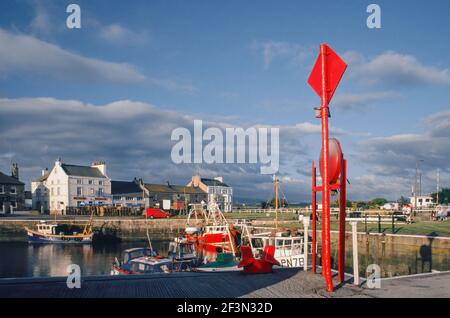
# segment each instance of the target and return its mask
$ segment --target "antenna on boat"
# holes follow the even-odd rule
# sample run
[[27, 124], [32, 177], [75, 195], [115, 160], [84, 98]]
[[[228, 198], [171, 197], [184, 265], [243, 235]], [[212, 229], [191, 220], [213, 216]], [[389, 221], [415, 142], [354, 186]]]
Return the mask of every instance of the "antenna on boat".
[[146, 211], [146, 233], [150, 249], [151, 249], [152, 252], [153, 250], [152, 245], [149, 233], [148, 226], [148, 215]]

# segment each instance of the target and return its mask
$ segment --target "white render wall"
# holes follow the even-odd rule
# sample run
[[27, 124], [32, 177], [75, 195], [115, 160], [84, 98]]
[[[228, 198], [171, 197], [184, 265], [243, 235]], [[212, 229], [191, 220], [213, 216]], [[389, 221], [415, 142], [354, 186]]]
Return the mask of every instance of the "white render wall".
[[[109, 178], [97, 178], [87, 177], [69, 176], [68, 188], [69, 188], [69, 207], [75, 207], [78, 205], [78, 201], [82, 201], [86, 203], [90, 202], [103, 202], [104, 205], [109, 205], [112, 203], [111, 198], [111, 182]], [[81, 197], [86, 198], [83, 200], [77, 199], [78, 195], [77, 188], [81, 188], [82, 193]], [[99, 189], [103, 189], [103, 195], [98, 195]], [[107, 200], [95, 200], [100, 197]], [[88, 184], [91, 179], [92, 184]], [[104, 182], [101, 186], [100, 182]]]
[[60, 212], [65, 210], [68, 205], [69, 201], [68, 184], [68, 177], [58, 162], [56, 162], [48, 177], [46, 181], [46, 186], [48, 187], [50, 210], [52, 212]]
[[[45, 182], [45, 186], [48, 188], [49, 206], [50, 212], [52, 213], [65, 211], [66, 207], [77, 207], [79, 202], [83, 202], [87, 204], [90, 202], [95, 203], [101, 202], [105, 205], [111, 205], [111, 181], [108, 177], [104, 178], [85, 177], [77, 176], [68, 176], [61, 166], [61, 162], [57, 161], [54, 166]], [[77, 191], [80, 186], [83, 195], [79, 196]], [[100, 187], [103, 191], [103, 195], [98, 194]], [[101, 180], [104, 184], [99, 184]]]

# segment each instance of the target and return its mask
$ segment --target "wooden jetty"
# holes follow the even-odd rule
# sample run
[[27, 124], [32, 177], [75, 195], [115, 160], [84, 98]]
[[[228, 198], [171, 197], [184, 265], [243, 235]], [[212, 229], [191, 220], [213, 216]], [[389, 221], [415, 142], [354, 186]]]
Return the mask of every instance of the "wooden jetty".
[[347, 282], [340, 286], [336, 281], [337, 287], [335, 293], [328, 293], [321, 275], [296, 269], [275, 269], [273, 274], [246, 275], [240, 272], [216, 273], [183, 273], [159, 274], [136, 276], [95, 276], [82, 278], [81, 288], [68, 289], [65, 277], [0, 279], [0, 298], [27, 297], [38, 298], [42, 297], [51, 298], [103, 298], [107, 297], [118, 298], [223, 298], [250, 297], [258, 298], [265, 297], [269, 298], [286, 297], [290, 298], [305, 297], [450, 297], [450, 272], [382, 280], [381, 289], [368, 289], [364, 286], [358, 287], [351, 284], [351, 277], [347, 277]]

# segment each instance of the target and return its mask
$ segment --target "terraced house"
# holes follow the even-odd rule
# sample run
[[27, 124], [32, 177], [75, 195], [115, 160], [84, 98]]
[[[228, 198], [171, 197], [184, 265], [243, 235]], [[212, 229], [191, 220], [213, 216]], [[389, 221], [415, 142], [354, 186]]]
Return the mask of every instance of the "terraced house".
[[14, 213], [15, 210], [20, 210], [24, 208], [24, 184], [19, 179], [19, 170], [18, 166], [15, 162], [11, 168], [11, 176], [5, 174], [0, 171], [0, 213], [5, 214]]
[[38, 197], [41, 204], [48, 201], [48, 209], [51, 213], [64, 214], [67, 207], [78, 207], [90, 205], [96, 206], [111, 205], [111, 181], [106, 172], [106, 166], [105, 162], [97, 161], [90, 166], [67, 164], [58, 159], [55, 162], [54, 166], [48, 174], [43, 174], [40, 179], [34, 181], [35, 183], [32, 187], [34, 201], [32, 206], [38, 206]]

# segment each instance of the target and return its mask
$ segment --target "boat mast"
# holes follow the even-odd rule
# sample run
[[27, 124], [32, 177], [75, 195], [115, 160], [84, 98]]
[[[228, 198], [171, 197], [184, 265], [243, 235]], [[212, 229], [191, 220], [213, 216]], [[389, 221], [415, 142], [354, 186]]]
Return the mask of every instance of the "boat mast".
[[436, 200], [436, 206], [439, 205], [439, 198], [440, 184], [439, 186], [440, 181], [439, 168], [437, 170], [437, 185]]
[[278, 230], [278, 202], [279, 182], [278, 178], [275, 175], [274, 179], [275, 193], [275, 212], [276, 216], [275, 220], [276, 230]]

